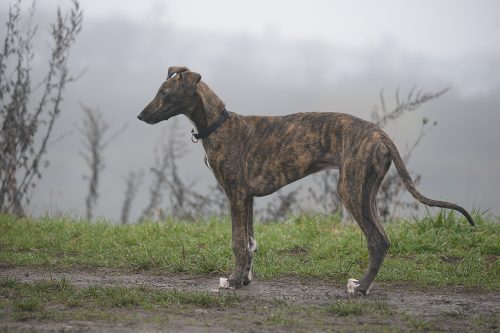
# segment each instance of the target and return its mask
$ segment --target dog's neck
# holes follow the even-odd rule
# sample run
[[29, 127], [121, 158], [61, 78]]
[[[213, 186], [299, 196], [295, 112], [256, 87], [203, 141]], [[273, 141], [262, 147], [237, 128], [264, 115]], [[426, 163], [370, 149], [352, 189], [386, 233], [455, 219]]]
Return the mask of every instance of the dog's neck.
[[215, 122], [219, 117], [222, 112], [225, 108], [224, 104], [214, 92], [201, 80], [199, 84], [198, 83], [197, 93], [200, 98], [200, 102], [195, 104], [197, 105], [193, 109], [186, 113], [186, 115], [196, 127], [197, 131], [200, 131], [206, 128]]

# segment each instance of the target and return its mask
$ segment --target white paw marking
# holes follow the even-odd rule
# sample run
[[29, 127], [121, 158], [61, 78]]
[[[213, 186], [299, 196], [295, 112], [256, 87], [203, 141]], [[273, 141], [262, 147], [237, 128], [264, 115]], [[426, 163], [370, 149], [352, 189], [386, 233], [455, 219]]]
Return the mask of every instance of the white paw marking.
[[230, 288], [229, 287], [229, 282], [227, 278], [220, 277], [219, 286], [219, 288], [226, 289]]
[[358, 280], [351, 278], [352, 279], [348, 279], [347, 288], [348, 293], [351, 294], [355, 294], [355, 288], [359, 286]]
[[235, 287], [231, 287], [229, 284], [228, 278], [226, 278], [220, 277], [219, 284], [219, 289], [235, 289]]

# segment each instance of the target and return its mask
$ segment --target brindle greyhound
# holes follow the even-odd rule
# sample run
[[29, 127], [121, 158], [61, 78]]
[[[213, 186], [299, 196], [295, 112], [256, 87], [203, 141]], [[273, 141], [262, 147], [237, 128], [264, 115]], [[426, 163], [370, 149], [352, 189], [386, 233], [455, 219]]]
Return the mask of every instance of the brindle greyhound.
[[379, 270], [390, 244], [379, 218], [376, 205], [376, 197], [379, 186], [393, 161], [408, 191], [422, 204], [457, 210], [465, 216], [470, 224], [474, 225], [472, 218], [464, 208], [451, 203], [428, 199], [417, 191], [396, 147], [387, 134], [374, 124], [347, 114], [337, 113], [301, 113], [282, 116], [244, 116], [225, 110], [225, 105], [209, 87], [201, 80], [201, 76], [185, 67], [170, 67], [166, 81], [160, 87], [155, 97], [137, 117], [149, 124], [154, 124], [180, 114], [186, 115], [195, 125], [199, 133], [193, 133], [193, 140], [201, 139], [206, 153], [206, 161], [229, 199], [232, 224], [232, 247], [236, 260], [236, 268], [229, 278], [229, 287], [236, 288], [249, 284], [252, 279], [252, 260], [256, 245], [253, 226], [253, 198], [270, 194], [284, 186], [308, 175], [329, 168], [339, 168], [338, 192], [344, 205], [360, 226], [367, 240], [370, 259], [369, 268], [355, 289], [357, 293], [366, 294]]

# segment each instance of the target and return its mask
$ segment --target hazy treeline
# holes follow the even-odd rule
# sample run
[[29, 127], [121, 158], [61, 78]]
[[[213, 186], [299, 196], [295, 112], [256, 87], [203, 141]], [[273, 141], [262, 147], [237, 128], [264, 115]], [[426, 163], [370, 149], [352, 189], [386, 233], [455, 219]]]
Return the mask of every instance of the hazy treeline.
[[[22, 11], [21, 0], [12, 4], [8, 14], [5, 37], [0, 52], [0, 124], [1, 128], [0, 145], [0, 213], [24, 215], [29, 203], [30, 193], [43, 175], [43, 169], [50, 166], [50, 161], [45, 158], [48, 149], [57, 149], [57, 145], [49, 145], [55, 123], [63, 110], [61, 106], [64, 96], [65, 86], [77, 79], [68, 71], [68, 57], [82, 27], [83, 13], [77, 0], [72, 1], [73, 7], [65, 14], [58, 9], [56, 19], [50, 25], [50, 57], [46, 66], [45, 75], [40, 82], [32, 82], [33, 63], [37, 55], [33, 46], [33, 38], [38, 32], [35, 3], [26, 12]], [[195, 184], [180, 177], [179, 168], [186, 153], [176, 125], [172, 125], [166, 139], [158, 141], [154, 151], [156, 158], [154, 164], [146, 170], [127, 170], [120, 218], [122, 223], [131, 222], [130, 211], [137, 193], [142, 186], [149, 186], [149, 199], [137, 221], [160, 219], [170, 216], [183, 219], [195, 219], [201, 216], [227, 214], [227, 197], [215, 182], [204, 194], [194, 190]], [[102, 172], [105, 167], [116, 168], [112, 165], [106, 165], [106, 150], [117, 136], [126, 131], [126, 126], [113, 126], [98, 109], [81, 105], [85, 116], [84, 121], [78, 127], [82, 140], [82, 145], [79, 149], [83, 161], [89, 168], [84, 180], [88, 185], [88, 193], [84, 200], [87, 219], [91, 219], [98, 200]], [[309, 185], [296, 188], [280, 190], [276, 199], [257, 211], [257, 215], [264, 220], [280, 220], [292, 213], [312, 210], [316, 213], [329, 214], [342, 212], [342, 205], [336, 191], [337, 171], [327, 170], [312, 176]], [[385, 95], [381, 90], [379, 103], [372, 109], [372, 121], [383, 127], [397, 121], [407, 113], [416, 111], [424, 104], [443, 95], [448, 89], [435, 92], [425, 93], [413, 88], [404, 96], [397, 90], [391, 103], [387, 103]], [[403, 186], [395, 169], [391, 169], [383, 182], [379, 196], [379, 210], [383, 219], [390, 219], [399, 209], [416, 210], [417, 206], [402, 199]], [[425, 136], [437, 123], [422, 117], [418, 136], [402, 154], [407, 163], [413, 152]], [[144, 172], [150, 172], [153, 177], [151, 184], [143, 184]], [[421, 175], [412, 174], [417, 184]]]

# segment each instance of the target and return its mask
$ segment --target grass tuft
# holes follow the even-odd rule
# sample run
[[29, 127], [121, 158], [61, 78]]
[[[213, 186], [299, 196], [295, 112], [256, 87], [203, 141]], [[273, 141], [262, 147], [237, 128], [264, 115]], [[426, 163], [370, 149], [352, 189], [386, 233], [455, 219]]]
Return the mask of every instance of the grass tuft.
[[40, 301], [37, 299], [33, 298], [29, 298], [27, 299], [21, 299], [14, 302], [14, 306], [17, 310], [31, 312], [38, 310], [40, 307]]
[[363, 305], [359, 301], [349, 300], [339, 300], [334, 302], [327, 308], [327, 312], [331, 314], [336, 315], [343, 317], [353, 315], [362, 315], [366, 311]]

